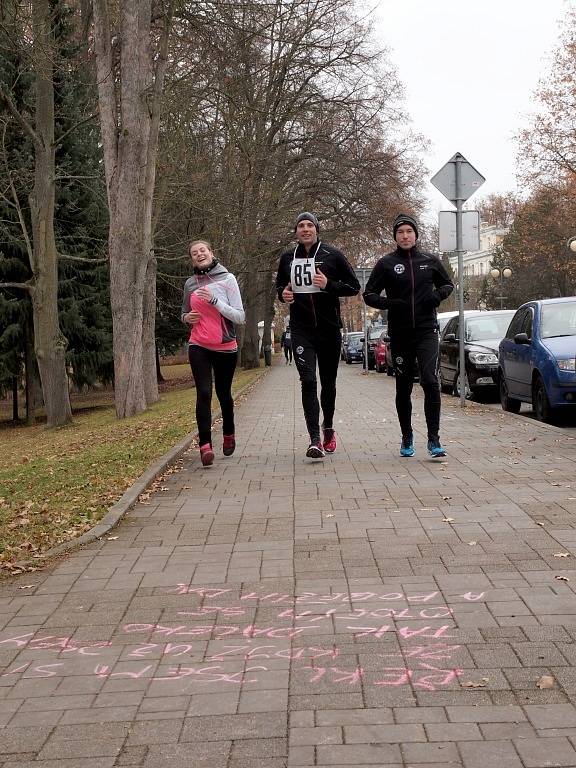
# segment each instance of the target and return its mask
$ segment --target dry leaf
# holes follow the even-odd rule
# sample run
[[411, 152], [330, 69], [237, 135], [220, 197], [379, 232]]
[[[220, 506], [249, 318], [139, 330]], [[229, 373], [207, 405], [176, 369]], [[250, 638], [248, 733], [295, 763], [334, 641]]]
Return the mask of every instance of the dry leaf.
[[555, 687], [555, 680], [553, 676], [548, 675], [544, 675], [537, 681], [536, 686], [540, 689], [550, 689]]
[[472, 546], [474, 546], [478, 543], [475, 541], [471, 541], [467, 543], [469, 544], [467, 545]]
[[483, 678], [483, 681], [469, 681], [465, 683], [463, 683], [462, 687], [473, 688], [477, 688], [486, 687], [486, 683]]
[[545, 525], [544, 522], [541, 522], [537, 521], [536, 524], [543, 527]]
[[30, 584], [28, 585], [19, 586], [19, 589], [28, 589], [33, 588], [38, 585], [34, 584]]
[[554, 557], [562, 558], [569, 557], [571, 553], [567, 552], [559, 552], [561, 553], [556, 553], [555, 552]]
[[332, 514], [326, 514], [325, 517], [328, 518], [332, 518], [336, 515]]
[[453, 497], [449, 496], [444, 496], [441, 498], [445, 501], [449, 500]]
[[564, 581], [568, 582], [569, 580], [569, 578], [564, 576], [558, 576], [558, 575], [554, 577], [556, 580]]
[[106, 540], [111, 541], [119, 539], [119, 536], [111, 536], [106, 538], [108, 539]]
[[454, 518], [448, 517], [442, 519], [442, 522], [448, 522], [446, 523], [453, 522], [454, 522]]

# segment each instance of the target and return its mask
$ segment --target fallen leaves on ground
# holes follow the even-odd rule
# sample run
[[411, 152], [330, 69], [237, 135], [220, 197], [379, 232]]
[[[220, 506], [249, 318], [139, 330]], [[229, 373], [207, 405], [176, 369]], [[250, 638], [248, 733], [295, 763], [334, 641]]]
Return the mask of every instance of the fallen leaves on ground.
[[536, 687], [542, 690], [547, 689], [551, 689], [555, 687], [555, 678], [549, 675], [543, 675], [536, 683]]

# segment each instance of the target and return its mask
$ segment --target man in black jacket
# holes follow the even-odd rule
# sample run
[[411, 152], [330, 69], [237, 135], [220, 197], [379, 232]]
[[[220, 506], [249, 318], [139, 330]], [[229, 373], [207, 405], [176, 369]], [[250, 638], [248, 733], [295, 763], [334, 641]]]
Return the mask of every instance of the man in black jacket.
[[[281, 254], [276, 281], [278, 299], [290, 305], [290, 322], [293, 355], [301, 379], [303, 409], [311, 442], [305, 454], [309, 458], [319, 459], [336, 450], [336, 436], [333, 426], [336, 392], [336, 380], [341, 348], [341, 325], [339, 297], [356, 295], [361, 288], [351, 266], [343, 254], [335, 248], [318, 240], [319, 222], [314, 214], [304, 211], [297, 218], [295, 227], [297, 246]], [[317, 364], [321, 385], [320, 404], [317, 397], [316, 368]], [[320, 405], [323, 413], [323, 436], [320, 440]]]
[[435, 256], [417, 250], [418, 226], [413, 217], [401, 213], [393, 224], [393, 235], [398, 247], [395, 251], [381, 258], [374, 267], [363, 295], [366, 304], [372, 307], [388, 310], [388, 329], [396, 378], [396, 407], [402, 433], [400, 456], [413, 456], [415, 452], [411, 419], [412, 409], [411, 396], [417, 359], [421, 386], [424, 391], [424, 407], [428, 433], [428, 451], [433, 458], [447, 455], [439, 440], [440, 404], [440, 391], [436, 371], [438, 351], [438, 332], [436, 309], [442, 301], [450, 295], [454, 286], [441, 262]]

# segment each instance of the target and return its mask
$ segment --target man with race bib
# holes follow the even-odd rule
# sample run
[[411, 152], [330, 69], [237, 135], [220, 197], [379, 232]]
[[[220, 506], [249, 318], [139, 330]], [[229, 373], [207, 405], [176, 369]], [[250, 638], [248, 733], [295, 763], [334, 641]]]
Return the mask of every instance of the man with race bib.
[[[336, 434], [333, 427], [336, 393], [336, 381], [341, 349], [341, 324], [339, 296], [355, 296], [361, 290], [353, 269], [343, 254], [335, 248], [319, 241], [319, 221], [313, 213], [303, 212], [297, 218], [295, 228], [297, 246], [282, 253], [277, 274], [276, 285], [279, 300], [290, 305], [290, 322], [293, 356], [301, 379], [303, 411], [311, 441], [306, 453], [307, 458], [320, 459], [336, 450]], [[317, 365], [320, 379], [320, 403], [318, 402], [316, 370]], [[320, 406], [323, 414], [322, 439], [320, 433]]]

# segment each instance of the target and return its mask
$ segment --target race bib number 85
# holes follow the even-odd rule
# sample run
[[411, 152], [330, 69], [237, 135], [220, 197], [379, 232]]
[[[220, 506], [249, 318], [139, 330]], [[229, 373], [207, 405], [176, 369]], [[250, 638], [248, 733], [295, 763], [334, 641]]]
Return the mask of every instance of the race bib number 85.
[[304, 259], [300, 258], [292, 260], [291, 271], [291, 279], [292, 291], [295, 293], [311, 293], [320, 292], [320, 288], [313, 284], [313, 278], [316, 273], [314, 258]]

